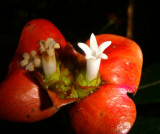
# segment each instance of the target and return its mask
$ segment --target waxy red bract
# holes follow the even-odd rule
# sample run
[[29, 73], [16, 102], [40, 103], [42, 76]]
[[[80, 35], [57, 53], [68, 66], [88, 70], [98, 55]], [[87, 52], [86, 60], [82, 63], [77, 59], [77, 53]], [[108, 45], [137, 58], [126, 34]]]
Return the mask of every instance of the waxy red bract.
[[17, 48], [16, 52], [9, 66], [8, 74], [5, 79], [0, 85], [0, 119], [2, 119], [17, 122], [33, 122], [41, 120], [51, 116], [55, 113], [57, 112], [60, 107], [72, 102], [73, 101], [75, 101], [75, 99], [65, 99], [63, 100], [58, 98], [58, 96], [53, 92], [48, 91], [50, 90], [46, 90], [41, 86], [39, 84], [34, 77], [34, 75], [26, 70], [20, 66], [20, 62], [22, 59], [22, 54], [25, 52], [29, 53], [33, 50], [37, 52], [38, 54], [39, 42], [41, 40], [45, 40], [48, 38], [52, 38], [56, 41], [55, 42], [59, 43], [61, 47], [60, 51], [64, 48], [66, 44], [66, 40], [65, 39], [56, 26], [53, 25], [50, 21], [43, 19], [35, 19], [30, 21], [25, 25], [20, 37], [19, 44]]
[[[143, 59], [141, 50], [137, 44], [133, 41], [127, 38], [115, 35], [109, 34], [104, 34], [102, 35], [97, 35], [96, 37], [98, 45], [106, 41], [110, 41], [113, 43], [103, 52], [108, 56], [108, 60], [102, 60], [100, 67], [100, 72], [103, 83], [103, 85], [100, 85], [99, 89], [92, 94], [78, 102], [74, 104], [71, 108], [69, 112], [72, 124], [74, 129], [77, 134], [127, 134], [133, 125], [136, 118], [136, 108], [134, 103], [131, 98], [128, 97], [127, 92], [135, 94], [137, 90], [140, 81], [142, 66]], [[85, 43], [89, 45], [89, 40]]]

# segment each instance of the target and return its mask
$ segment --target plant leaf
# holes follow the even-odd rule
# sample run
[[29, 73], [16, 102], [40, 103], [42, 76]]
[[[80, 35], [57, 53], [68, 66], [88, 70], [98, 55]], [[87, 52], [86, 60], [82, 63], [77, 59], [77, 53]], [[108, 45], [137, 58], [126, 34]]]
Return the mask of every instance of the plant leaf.
[[159, 134], [160, 132], [160, 118], [146, 117], [138, 117], [133, 127], [129, 133], [130, 134]]
[[133, 99], [134, 100], [136, 104], [140, 104], [155, 103], [160, 102], [160, 64], [155, 64], [153, 65], [152, 65], [146, 68], [142, 71], [141, 83], [140, 84], [139, 89], [137, 93]]

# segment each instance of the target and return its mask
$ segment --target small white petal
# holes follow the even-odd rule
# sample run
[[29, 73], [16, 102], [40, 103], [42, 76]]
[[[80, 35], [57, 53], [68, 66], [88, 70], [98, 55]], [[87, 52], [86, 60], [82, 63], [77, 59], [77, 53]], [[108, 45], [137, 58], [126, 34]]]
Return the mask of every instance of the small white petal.
[[24, 67], [28, 65], [28, 60], [25, 59], [21, 61], [20, 64], [23, 68]]
[[30, 62], [26, 67], [25, 69], [31, 72], [34, 71], [34, 66], [32, 62]]
[[30, 55], [26, 52], [24, 53], [22, 54], [24, 55], [22, 55], [24, 59], [28, 60], [30, 57]]
[[96, 59], [96, 57], [91, 55], [86, 55], [85, 57], [87, 60], [92, 59]]
[[98, 55], [102, 53], [103, 53], [104, 49], [105, 50], [109, 45], [110, 47], [111, 41], [108, 41], [104, 42], [99, 46], [98, 51]]
[[97, 52], [98, 48], [97, 41], [95, 36], [92, 32], [90, 39], [90, 48], [92, 52]]
[[31, 57], [35, 57], [36, 53], [36, 51], [32, 50], [30, 53]]
[[59, 49], [60, 47], [61, 46], [57, 43], [55, 43], [54, 46], [55, 49]]
[[91, 51], [89, 47], [84, 43], [78, 43], [78, 46], [85, 52], [86, 56], [91, 56]]
[[97, 58], [106, 59], [108, 59], [108, 56], [106, 54], [102, 53], [100, 55], [99, 54]]
[[41, 59], [37, 56], [36, 56], [33, 61], [34, 66], [36, 67], [40, 67], [41, 63]]
[[45, 41], [49, 44], [55, 44], [56, 42], [51, 38], [47, 38], [47, 41]]

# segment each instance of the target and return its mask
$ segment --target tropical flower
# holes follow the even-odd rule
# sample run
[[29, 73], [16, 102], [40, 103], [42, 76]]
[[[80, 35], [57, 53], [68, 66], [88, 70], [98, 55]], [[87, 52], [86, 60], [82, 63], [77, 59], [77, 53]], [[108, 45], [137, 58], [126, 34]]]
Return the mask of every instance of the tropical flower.
[[36, 67], [40, 67], [41, 65], [41, 61], [40, 57], [36, 55], [36, 51], [32, 50], [29, 55], [26, 51], [23, 55], [22, 55], [24, 59], [20, 62], [20, 64], [23, 68], [24, 66], [26, 70], [30, 71], [34, 71], [35, 66]]
[[53, 38], [48, 38], [46, 41], [42, 40], [39, 42], [40, 46], [39, 50], [42, 55], [42, 64], [44, 73], [46, 77], [51, 77], [54, 73], [55, 71], [56, 73], [56, 60], [55, 53], [55, 49], [59, 49], [60, 47], [61, 46], [52, 39]]
[[30, 71], [34, 71], [35, 69], [35, 67], [42, 67], [45, 75], [47, 77], [51, 77], [54, 73], [55, 71], [56, 73], [56, 64], [55, 49], [59, 49], [60, 47], [61, 46], [52, 39], [53, 38], [48, 38], [46, 41], [42, 40], [39, 42], [40, 46], [39, 51], [41, 54], [42, 55], [36, 55], [36, 51], [32, 50], [30, 54], [29, 55], [26, 51], [23, 55], [23, 59], [24, 58], [20, 63], [20, 64], [23, 68], [24, 66], [26, 70]]
[[84, 43], [78, 43], [78, 46], [84, 51], [86, 55], [85, 57], [87, 61], [86, 77], [87, 80], [90, 81], [91, 81], [97, 77], [99, 70], [101, 59], [108, 59], [108, 56], [102, 52], [111, 44], [111, 41], [108, 41], [104, 42], [98, 46], [96, 38], [94, 34], [92, 32], [90, 39], [90, 47], [89, 47]]

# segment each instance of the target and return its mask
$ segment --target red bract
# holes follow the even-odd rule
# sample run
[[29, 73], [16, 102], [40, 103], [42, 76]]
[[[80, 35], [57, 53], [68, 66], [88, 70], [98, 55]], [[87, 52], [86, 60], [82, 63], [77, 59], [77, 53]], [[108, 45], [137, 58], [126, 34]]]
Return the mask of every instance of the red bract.
[[[6, 78], [0, 85], [0, 118], [11, 121], [20, 122], [35, 122], [49, 117], [58, 111], [60, 107], [75, 101], [79, 98], [79, 101], [72, 106], [69, 112], [72, 124], [74, 129], [77, 134], [124, 134], [128, 133], [134, 123], [136, 116], [136, 108], [134, 103], [131, 98], [128, 97], [127, 92], [136, 94], [140, 79], [143, 59], [141, 50], [135, 42], [127, 38], [115, 35], [107, 34], [99, 35], [95, 37], [92, 33], [91, 40], [92, 44], [90, 48], [83, 43], [79, 43], [79, 45], [88, 55], [88, 61], [86, 61], [84, 56], [80, 54], [72, 47], [70, 43], [67, 43], [60, 31], [49, 21], [42, 19], [35, 19], [26, 24], [22, 32], [16, 52], [9, 66], [9, 70]], [[95, 65], [100, 65], [100, 69], [96, 66], [96, 73], [93, 78], [88, 77], [95, 69]], [[98, 62], [90, 62], [90, 58], [98, 60]], [[33, 67], [33, 59], [37, 59], [41, 62], [35, 62]], [[96, 40], [100, 46], [100, 49], [97, 48]], [[90, 39], [85, 43], [89, 46]], [[29, 72], [23, 68], [21, 66], [28, 68]], [[100, 63], [98, 58], [102, 58], [101, 65]], [[36, 71], [33, 69], [39, 67]], [[33, 55], [29, 55], [30, 51]], [[107, 44], [106, 41], [110, 41]], [[86, 64], [88, 68], [85, 68]]]
[[62, 50], [64, 48], [66, 44], [66, 40], [65, 39], [61, 33], [58, 29], [58, 28], [53, 25], [50, 21], [43, 19], [36, 19], [28, 22], [24, 27], [21, 34], [18, 47], [17, 48], [16, 52], [13, 59], [10, 64], [9, 68], [9, 72], [11, 72], [13, 70], [21, 68], [20, 63], [19, 65], [21, 58], [22, 60], [22, 54], [25, 52], [29, 53], [33, 50], [36, 50], [34, 51], [38, 52], [39, 45], [39, 41], [42, 40], [47, 40], [47, 38], [53, 38], [55, 41], [56, 42], [60, 44]]
[[[113, 43], [103, 52], [108, 55], [108, 60], [102, 60], [100, 68], [100, 72], [102, 79], [102, 83], [98, 89], [92, 94], [73, 105], [70, 111], [71, 122], [77, 134], [124, 134], [128, 133], [134, 123], [136, 116], [136, 108], [134, 102], [127, 96], [127, 92], [135, 94], [137, 90], [140, 80], [142, 65], [142, 54], [141, 50], [137, 44], [133, 41], [127, 38], [115, 35], [107, 34], [103, 34], [105, 35], [100, 35], [96, 36], [98, 44], [100, 44], [106, 41], [110, 41]], [[89, 40], [85, 43], [89, 45]]]
[[63, 100], [59, 99], [57, 95], [54, 93], [39, 86], [38, 82], [33, 77], [32, 73], [30, 73], [20, 66], [20, 60], [22, 59], [22, 55], [25, 51], [26, 52], [30, 53], [32, 49], [38, 52], [39, 45], [39, 41], [41, 40], [45, 40], [48, 38], [53, 38], [56, 42], [60, 44], [62, 50], [64, 48], [66, 44], [66, 40], [65, 39], [58, 29], [49, 21], [44, 19], [36, 19], [27, 23], [24, 28], [21, 35], [19, 42], [19, 44], [13, 59], [10, 64], [8, 74], [6, 78], [0, 85], [0, 118], [3, 119], [11, 121], [20, 122], [32, 122], [41, 120], [46, 118], [52, 115], [62, 106], [75, 100], [73, 99]]

